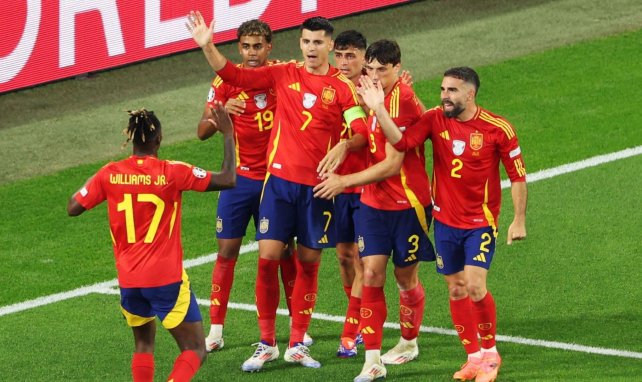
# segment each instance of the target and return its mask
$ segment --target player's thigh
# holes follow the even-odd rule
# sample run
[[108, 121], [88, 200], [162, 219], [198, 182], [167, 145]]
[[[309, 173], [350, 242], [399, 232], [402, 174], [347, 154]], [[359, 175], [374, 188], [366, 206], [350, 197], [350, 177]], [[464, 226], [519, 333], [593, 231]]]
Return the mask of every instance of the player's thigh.
[[295, 229], [297, 222], [297, 205], [298, 185], [293, 183], [268, 174], [265, 181], [259, 209], [259, 219], [256, 240], [276, 240], [284, 243], [288, 243], [291, 237], [295, 236]]
[[200, 322], [202, 319], [195, 296], [191, 289], [190, 281], [185, 272], [183, 271], [182, 281], [162, 286], [151, 288], [144, 288], [143, 293], [149, 301], [156, 316], [158, 316], [163, 326], [168, 329], [172, 329], [178, 326], [183, 322]]
[[334, 204], [332, 200], [328, 200], [321, 198], [315, 198], [313, 194], [313, 187], [305, 185], [300, 185], [297, 201], [297, 213], [295, 234], [297, 238], [297, 243], [312, 249], [319, 249], [335, 247], [336, 243], [336, 234], [334, 226], [335, 222], [334, 209]]
[[127, 324], [131, 327], [139, 327], [144, 325], [155, 320], [155, 315], [152, 306], [148, 300], [143, 294], [141, 288], [121, 288], [120, 289], [121, 302], [120, 300], [121, 311], [126, 320]]
[[421, 207], [389, 212], [389, 223], [392, 228], [392, 236], [394, 241], [393, 250], [393, 262], [396, 267], [403, 268], [414, 264], [420, 261], [434, 261], [435, 257], [434, 248], [428, 236], [428, 231], [430, 223], [430, 207], [427, 208]]
[[437, 271], [444, 275], [451, 275], [463, 271], [466, 262], [464, 247], [464, 230], [451, 227], [435, 219], [434, 224], [434, 234], [436, 253], [436, 263]]
[[352, 243], [356, 242], [355, 227], [355, 222], [358, 218], [358, 213], [360, 204], [359, 199], [361, 194], [355, 193], [344, 193], [336, 196], [334, 202], [336, 239], [337, 243]]
[[202, 322], [191, 322], [183, 321], [177, 326], [168, 330], [174, 338], [181, 350], [200, 350], [205, 348], [205, 337]]
[[250, 219], [258, 214], [258, 208], [260, 200], [263, 182], [246, 178], [241, 176], [237, 176], [237, 183], [236, 187], [226, 190], [220, 192], [217, 208], [216, 230], [218, 239], [228, 239], [239, 238], [245, 236], [247, 227]]
[[466, 258], [465, 265], [479, 267], [485, 269], [489, 269], [495, 252], [496, 244], [496, 238], [492, 227], [485, 227], [483, 228], [467, 230], [464, 240], [464, 249]]
[[362, 203], [358, 214], [359, 218], [355, 223], [355, 230], [359, 254], [362, 259], [369, 256], [378, 255], [390, 255], [394, 244], [392, 236], [393, 232], [387, 211], [380, 210]]

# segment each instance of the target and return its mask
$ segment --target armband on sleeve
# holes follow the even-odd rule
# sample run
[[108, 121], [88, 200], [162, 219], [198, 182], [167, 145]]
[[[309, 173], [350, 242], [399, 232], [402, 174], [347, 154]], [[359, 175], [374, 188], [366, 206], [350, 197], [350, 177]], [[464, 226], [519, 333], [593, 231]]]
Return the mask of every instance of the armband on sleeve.
[[366, 114], [361, 106], [354, 106], [344, 111], [343, 114], [345, 120], [348, 126], [350, 126], [353, 121], [359, 118], [366, 118]]

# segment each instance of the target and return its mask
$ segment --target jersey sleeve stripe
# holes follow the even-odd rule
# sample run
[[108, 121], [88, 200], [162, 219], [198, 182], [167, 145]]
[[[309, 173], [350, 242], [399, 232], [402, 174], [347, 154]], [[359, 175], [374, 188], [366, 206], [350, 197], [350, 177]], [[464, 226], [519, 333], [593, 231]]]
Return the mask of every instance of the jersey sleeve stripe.
[[495, 118], [484, 112], [482, 112], [479, 117], [481, 119], [489, 123], [502, 129], [509, 139], [513, 138], [515, 135], [513, 128], [506, 122], [500, 119]]

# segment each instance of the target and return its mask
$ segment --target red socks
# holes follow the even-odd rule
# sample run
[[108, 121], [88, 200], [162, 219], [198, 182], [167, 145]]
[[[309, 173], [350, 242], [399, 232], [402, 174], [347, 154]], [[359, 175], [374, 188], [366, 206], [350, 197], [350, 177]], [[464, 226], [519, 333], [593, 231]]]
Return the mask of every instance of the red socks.
[[292, 313], [291, 302], [297, 270], [296, 269], [297, 255], [295, 250], [291, 256], [280, 260], [280, 270], [281, 278], [284, 289], [287, 306], [291, 317]]
[[352, 339], [355, 339], [359, 331], [360, 315], [361, 302], [361, 298], [350, 296], [342, 333], [340, 337], [348, 337]]
[[365, 346], [365, 350], [380, 350], [381, 348], [383, 333], [383, 327], [387, 314], [387, 310], [384, 291], [384, 287], [371, 287], [363, 285], [360, 314], [361, 320], [361, 333], [363, 337]]
[[191, 350], [185, 350], [178, 356], [174, 364], [173, 370], [168, 378], [168, 381], [177, 382], [187, 382], [191, 380], [198, 370], [200, 368], [201, 362], [200, 358], [197, 353]]
[[350, 299], [351, 297], [352, 286], [348, 286], [344, 285], [343, 286], [344, 293], [345, 293], [347, 298]]
[[261, 340], [274, 347], [275, 341], [275, 319], [279, 301], [280, 293], [278, 275], [279, 260], [271, 260], [259, 258], [255, 292], [259, 328], [261, 333]]
[[425, 293], [422, 284], [418, 283], [416, 287], [410, 290], [404, 291], [399, 290], [400, 305], [399, 316], [401, 332], [402, 337], [407, 340], [411, 340], [418, 337], [420, 328], [422, 322], [425, 303]]
[[471, 298], [467, 296], [466, 298], [458, 300], [450, 300], [451, 317], [461, 341], [461, 342], [465, 349], [467, 354], [471, 354], [480, 351], [477, 335], [478, 333], [475, 324], [476, 320], [473, 314]]
[[134, 382], [153, 382], [154, 376], [154, 355], [151, 353], [134, 353], [132, 360], [131, 367], [133, 379]]
[[472, 303], [472, 308], [477, 324], [477, 328], [480, 335], [482, 348], [487, 349], [491, 348], [496, 345], [495, 334], [496, 336], [496, 306], [493, 298], [490, 292], [488, 292], [482, 300]]
[[225, 320], [230, 293], [234, 277], [234, 270], [236, 263], [236, 259], [229, 259], [219, 256], [216, 260], [212, 274], [212, 288], [210, 298], [210, 309], [209, 311], [211, 324], [219, 324], [223, 325]]
[[318, 271], [320, 262], [309, 263], [297, 261], [297, 272], [294, 290], [292, 296], [292, 324], [290, 338], [290, 347], [303, 342], [304, 335], [308, 328], [313, 310], [316, 302], [318, 285]]

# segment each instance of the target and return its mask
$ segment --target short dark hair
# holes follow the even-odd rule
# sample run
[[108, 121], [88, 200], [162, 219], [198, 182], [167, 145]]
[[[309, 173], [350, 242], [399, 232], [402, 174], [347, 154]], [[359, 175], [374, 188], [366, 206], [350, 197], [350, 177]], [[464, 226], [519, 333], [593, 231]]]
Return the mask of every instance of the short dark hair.
[[127, 139], [123, 146], [127, 144], [129, 141], [133, 141], [135, 146], [146, 146], [151, 144], [161, 134], [161, 124], [159, 120], [155, 115], [153, 111], [149, 111], [144, 108], [136, 110], [128, 110], [129, 117], [128, 126], [123, 131], [124, 135], [126, 135]]
[[399, 45], [393, 40], [382, 39], [373, 43], [367, 48], [365, 56], [367, 64], [375, 59], [382, 65], [392, 64], [393, 66], [399, 64], [401, 60], [401, 53]]
[[244, 36], [263, 36], [266, 42], [271, 43], [272, 39], [272, 31], [268, 24], [260, 20], [256, 19], [252, 19], [242, 23], [237, 30], [237, 40]]
[[348, 30], [344, 31], [337, 35], [334, 41], [334, 48], [339, 50], [343, 50], [347, 49], [351, 47], [361, 50], [366, 50], [367, 46], [367, 42], [365, 36], [361, 33], [355, 30]]
[[333, 26], [328, 19], [323, 17], [318, 16], [312, 17], [307, 19], [302, 23], [300, 28], [301, 30], [306, 29], [312, 31], [316, 31], [323, 30], [327, 36], [331, 37], [334, 31], [334, 27]]
[[469, 67], [454, 67], [445, 71], [443, 76], [456, 78], [468, 83], [474, 86], [475, 90], [476, 95], [480, 87], [480, 80], [478, 75], [475, 70]]

